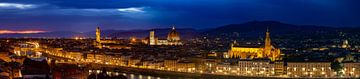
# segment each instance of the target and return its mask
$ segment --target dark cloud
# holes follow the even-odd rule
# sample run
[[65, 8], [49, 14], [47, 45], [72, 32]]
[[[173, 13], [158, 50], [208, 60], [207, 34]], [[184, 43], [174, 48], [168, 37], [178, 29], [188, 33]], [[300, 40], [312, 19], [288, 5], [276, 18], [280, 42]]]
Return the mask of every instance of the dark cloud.
[[204, 28], [210, 28], [232, 23], [239, 23], [254, 20], [273, 20], [296, 24], [310, 24], [336, 26], [358, 26], [360, 22], [360, 11], [358, 10], [360, 2], [359, 0], [277, 0], [2, 0], [0, 3], [12, 3], [37, 6], [32, 8], [20, 9], [9, 8], [5, 9], [0, 7], [0, 15], [5, 16], [0, 18], [0, 29], [43, 29], [53, 31], [63, 30], [78, 31], [89, 31], [100, 24], [102, 28], [109, 29], [141, 29], [170, 27], [171, 25], [175, 25], [179, 27]]

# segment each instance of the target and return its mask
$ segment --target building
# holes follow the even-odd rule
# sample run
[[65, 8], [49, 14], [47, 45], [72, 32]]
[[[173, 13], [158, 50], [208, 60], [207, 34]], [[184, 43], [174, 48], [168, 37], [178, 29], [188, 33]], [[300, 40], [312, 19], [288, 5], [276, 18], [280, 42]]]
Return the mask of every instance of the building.
[[239, 71], [240, 75], [255, 76], [274, 76], [275, 74], [275, 65], [274, 63], [270, 63], [270, 61], [268, 60], [243, 60], [238, 62], [239, 66], [239, 68], [237, 70]]
[[167, 70], [175, 71], [176, 69], [177, 62], [180, 60], [176, 59], [165, 59], [164, 62], [164, 66], [166, 69]]
[[83, 57], [83, 53], [79, 52], [71, 52], [71, 51], [67, 53], [67, 55], [74, 58], [75, 59], [82, 59]]
[[95, 46], [100, 49], [104, 48], [113, 49], [130, 49], [131, 47], [124, 45], [119, 44], [117, 41], [109, 39], [101, 39], [101, 31], [99, 27], [97, 27], [96, 30], [96, 39], [94, 43]]
[[160, 61], [154, 61], [148, 64], [148, 68], [157, 68], [158, 69], [163, 68], [164, 64], [164, 62]]
[[150, 45], [156, 45], [157, 44], [157, 40], [155, 38], [155, 31], [150, 31], [149, 42]]
[[145, 41], [142, 42], [149, 44], [150, 45], [182, 45], [182, 42], [180, 40], [180, 34], [176, 31], [174, 26], [173, 25], [172, 29], [168, 34], [167, 39], [159, 39], [159, 38], [155, 36], [155, 31], [150, 31], [149, 39]]
[[141, 62], [141, 59], [134, 57], [130, 57], [132, 58], [129, 58], [128, 62], [128, 66], [131, 67], [138, 67]]
[[184, 60], [186, 61], [180, 61], [176, 63], [176, 65], [177, 71], [184, 72], [195, 72], [195, 67], [196, 69], [195, 64], [196, 63], [188, 61]]
[[349, 62], [347, 63], [343, 63], [343, 70], [345, 78], [346, 77], [348, 77], [355, 78], [353, 77], [358, 78], [360, 77], [360, 63], [353, 62]]
[[101, 41], [101, 34], [100, 27], [97, 27], [96, 30], [96, 41], [95, 45], [99, 48], [101, 49], [102, 48]]
[[180, 39], [180, 34], [176, 31], [174, 26], [173, 25], [172, 30], [168, 33], [167, 42], [168, 40], [168, 45], [180, 45], [181, 44]]
[[216, 69], [208, 73], [227, 75], [232, 75], [262, 77], [273, 77], [294, 78], [358, 78], [360, 77], [360, 73], [359, 69], [360, 67], [360, 63], [356, 62], [350, 62], [342, 63], [343, 67], [343, 69], [339, 72], [342, 72], [342, 74], [337, 73], [331, 69], [331, 62], [290, 62], [276, 61], [274, 62], [269, 60], [263, 59], [257, 59], [253, 60], [240, 60], [237, 65], [228, 63], [219, 63], [216, 65]]
[[281, 52], [280, 49], [274, 47], [271, 43], [270, 34], [268, 30], [267, 30], [266, 34], [265, 43], [264, 47], [256, 46], [241, 46], [236, 44], [236, 41], [232, 44], [230, 50], [228, 52], [229, 58], [236, 58], [245, 59], [262, 58], [268, 58], [272, 60], [270, 61], [281, 60], [280, 56]]
[[300, 77], [298, 78], [309, 77], [320, 78], [333, 77], [335, 75], [333, 71], [331, 69], [331, 62], [287, 62], [287, 67], [286, 72], [287, 70], [287, 76], [290, 77]]
[[7, 55], [9, 55], [8, 52], [0, 52], [0, 60], [4, 60], [6, 62], [11, 62], [12, 59]]
[[341, 46], [341, 48], [350, 48], [351, 46], [349, 44], [348, 40], [344, 40]]

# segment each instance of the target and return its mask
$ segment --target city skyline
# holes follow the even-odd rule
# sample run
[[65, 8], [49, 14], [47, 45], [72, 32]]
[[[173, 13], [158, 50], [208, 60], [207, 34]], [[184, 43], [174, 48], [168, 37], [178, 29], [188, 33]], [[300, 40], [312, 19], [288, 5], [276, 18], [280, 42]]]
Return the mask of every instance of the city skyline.
[[[286, 40], [276, 40], [272, 44], [270, 31], [267, 27], [265, 34], [265, 40], [261, 42], [255, 40], [251, 41], [244, 41], [229, 40], [227, 34], [223, 34], [224, 39], [218, 38], [195, 37], [193, 40], [181, 40], [181, 35], [174, 26], [168, 33], [167, 39], [161, 38], [155, 35], [155, 31], [150, 30], [147, 38], [135, 39], [137, 38], [121, 39], [102, 39], [101, 30], [98, 26], [95, 31], [96, 39], [82, 38], [65, 39], [63, 38], [6, 38], [0, 39], [1, 45], [5, 49], [11, 49], [7, 51], [5, 50], [0, 50], [0, 62], [4, 62], [1, 68], [10, 72], [3, 71], [0, 77], [7, 78], [36, 78], [30, 76], [35, 74], [42, 75], [42, 78], [60, 79], [64, 78], [89, 79], [144, 79], [143, 74], [147, 79], [178, 78], [212, 78], [203, 75], [213, 76], [215, 78], [233, 79], [242, 78], [358, 78], [360, 73], [358, 70], [360, 66], [359, 59], [359, 53], [360, 47], [357, 39], [348, 38], [352, 43], [338, 35], [338, 37], [329, 39], [314, 38], [314, 42], [319, 41], [328, 41], [328, 43], [303, 43], [299, 46]], [[278, 46], [279, 43], [290, 45], [294, 45], [297, 47], [286, 47]], [[126, 70], [130, 70], [140, 74], [136, 76]], [[299, 40], [291, 39], [293, 41], [304, 42], [307, 40], [301, 39]], [[336, 43], [335, 39], [340, 39], [343, 43]], [[41, 68], [37, 66], [43, 66], [47, 68]], [[42, 72], [40, 73], [30, 73], [32, 72]], [[7, 67], [13, 67], [8, 70]], [[314, 46], [315, 48], [306, 46]], [[7, 73], [12, 75], [5, 75]], [[179, 77], [186, 75], [186, 77]], [[67, 71], [65, 74], [63, 71]]]
[[271, 20], [300, 25], [317, 25], [339, 27], [355, 27], [360, 26], [359, 17], [360, 12], [356, 10], [359, 6], [356, 0], [343, 1], [337, 0], [322, 0], [294, 1], [296, 0], [284, 1], [247, 0], [213, 1], [204, 1], [206, 0], [190, 1], [185, 0], [177, 1], [172, 1], [156, 0], [152, 1], [138, 0], [132, 0], [112, 1], [108, 0], [104, 1], [98, 1], [82, 2], [81, 0], [73, 1], [55, 1], [47, 0], [37, 1], [15, 0], [5, 0], [0, 2], [0, 9], [2, 17], [0, 20], [0, 30], [31, 30], [54, 31], [67, 31], [84, 32], [93, 31], [93, 29], [88, 29], [100, 26], [104, 29], [129, 30], [136, 29], [167, 28], [175, 24], [179, 28], [193, 28], [198, 29], [215, 28], [223, 25], [241, 23], [256, 20], [262, 21]]
[[220, 79], [275, 78], [360, 78], [360, 9], [360, 0], [1, 0], [0, 5], [0, 79]]

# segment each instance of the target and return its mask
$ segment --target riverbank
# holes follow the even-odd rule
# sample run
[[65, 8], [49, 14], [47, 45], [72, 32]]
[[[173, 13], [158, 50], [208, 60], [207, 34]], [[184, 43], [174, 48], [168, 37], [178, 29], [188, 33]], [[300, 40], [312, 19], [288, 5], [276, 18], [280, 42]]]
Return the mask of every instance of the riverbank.
[[257, 77], [241, 76], [225, 75], [207, 74], [194, 73], [182, 72], [166, 71], [162, 70], [148, 69], [137, 68], [129, 67], [117, 67], [119, 68], [114, 68], [110, 70], [118, 70], [123, 73], [128, 73], [137, 74], [148, 75], [161, 77], [165, 78], [176, 79], [237, 79], [241, 78], [252, 79], [279, 79], [279, 77]]

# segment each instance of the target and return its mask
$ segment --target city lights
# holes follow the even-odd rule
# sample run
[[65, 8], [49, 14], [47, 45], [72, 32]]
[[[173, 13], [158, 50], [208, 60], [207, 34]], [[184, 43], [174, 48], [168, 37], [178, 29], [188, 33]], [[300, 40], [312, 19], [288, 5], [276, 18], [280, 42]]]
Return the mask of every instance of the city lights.
[[0, 79], [223, 79], [272, 78], [276, 79], [289, 78], [300, 78], [309, 79], [314, 78], [345, 79], [360, 78], [360, 11], [358, 10], [360, 1], [353, 0], [349, 1], [336, 0], [322, 1], [290, 1], [286, 0], [280, 1], [245, 0], [171, 0], [146, 0], [142, 1], [118, 0], [81, 1], [76, 0], [66, 1], [45, 1], [39, 0], [35, 2], [31, 1], [16, 0], [12, 1], [0, 1]]

